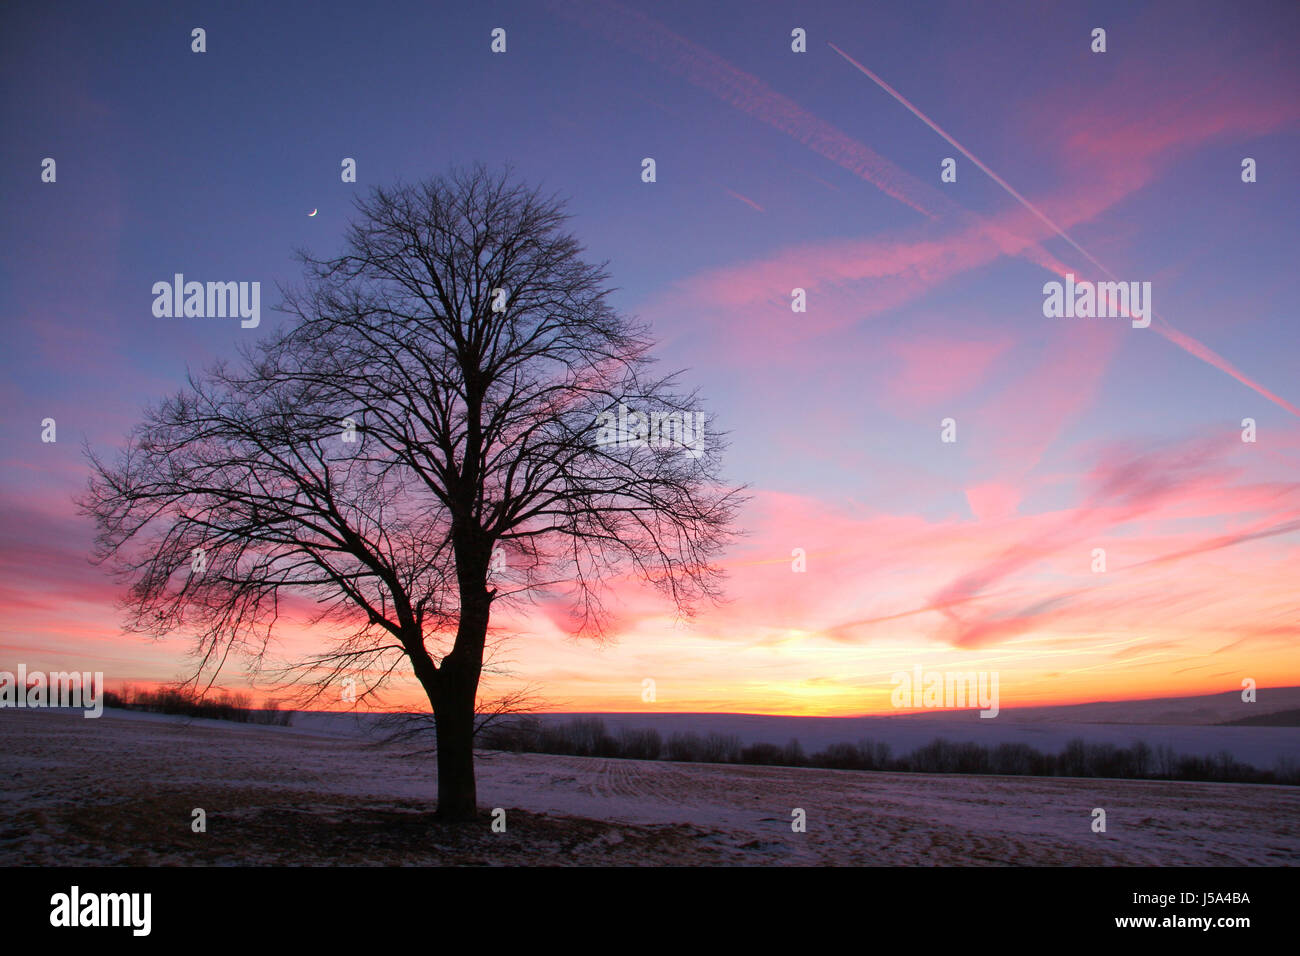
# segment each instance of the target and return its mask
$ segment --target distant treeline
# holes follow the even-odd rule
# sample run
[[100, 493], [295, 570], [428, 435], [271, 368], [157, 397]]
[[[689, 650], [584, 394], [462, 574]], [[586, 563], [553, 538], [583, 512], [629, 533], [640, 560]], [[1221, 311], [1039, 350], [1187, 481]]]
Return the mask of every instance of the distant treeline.
[[294, 711], [279, 709], [279, 702], [270, 702], [265, 708], [252, 708], [249, 695], [225, 692], [209, 697], [203, 697], [193, 692], [174, 689], [162, 689], [153, 691], [125, 688], [119, 693], [105, 691], [103, 695], [105, 707], [249, 723], [267, 725], [290, 726]]
[[1240, 719], [1223, 723], [1221, 726], [1260, 726], [1283, 727], [1300, 727], [1300, 709], [1289, 709]]
[[1152, 747], [1141, 740], [1126, 748], [1106, 743], [1090, 744], [1081, 739], [1070, 740], [1059, 754], [1043, 753], [1023, 743], [1002, 743], [993, 746], [937, 739], [903, 756], [893, 757], [888, 743], [866, 740], [855, 743], [835, 743], [809, 756], [796, 739], [783, 746], [766, 743], [743, 745], [735, 734], [672, 733], [665, 741], [655, 729], [623, 728], [612, 735], [601, 718], [577, 718], [561, 723], [525, 717], [483, 728], [476, 744], [492, 750], [598, 757], [896, 772], [953, 773], [1149, 779], [1300, 785], [1300, 765], [1282, 758], [1274, 770], [1262, 770], [1237, 761], [1226, 750], [1209, 757], [1179, 754], [1166, 744]]

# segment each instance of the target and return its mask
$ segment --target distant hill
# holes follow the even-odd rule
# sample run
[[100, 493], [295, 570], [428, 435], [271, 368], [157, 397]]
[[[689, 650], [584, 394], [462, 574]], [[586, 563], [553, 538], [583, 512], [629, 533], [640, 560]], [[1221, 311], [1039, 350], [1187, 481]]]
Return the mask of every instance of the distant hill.
[[[870, 717], [791, 717], [769, 718], [740, 714], [693, 714], [662, 712], [655, 715], [659, 719], [688, 723], [701, 717], [788, 721], [826, 724], [843, 723], [846, 727], [862, 720], [874, 725], [880, 721], [904, 721], [911, 725], [932, 722], [948, 725], [967, 720], [979, 725], [1015, 723], [1053, 724], [1095, 724], [1209, 726], [1236, 723], [1259, 726], [1296, 726], [1292, 723], [1271, 723], [1263, 718], [1300, 709], [1300, 687], [1259, 688], [1255, 703], [1242, 702], [1240, 690], [1201, 696], [1094, 702], [1081, 704], [1013, 708], [1004, 701], [996, 718], [981, 718], [977, 709], [958, 710], [942, 709], [901, 711], [897, 713]], [[628, 721], [638, 714], [593, 714]], [[547, 714], [547, 718], [585, 716], [580, 714]]]
[[1223, 723], [1224, 726], [1259, 726], [1282, 727], [1300, 727], [1300, 709], [1292, 709], [1262, 714]]
[[839, 742], [854, 742], [868, 739], [889, 744], [895, 755], [908, 753], [940, 737], [954, 741], [973, 741], [989, 747], [1001, 743], [1025, 743], [1042, 752], [1058, 752], [1071, 738], [1126, 747], [1141, 739], [1153, 747], [1168, 746], [1178, 752], [1205, 756], [1227, 751], [1242, 761], [1261, 768], [1272, 767], [1277, 759], [1300, 760], [1300, 734], [1295, 733], [1296, 720], [1285, 715], [1300, 712], [1300, 687], [1258, 689], [1256, 703], [1242, 702], [1240, 691], [1190, 697], [1095, 702], [1087, 704], [1014, 708], [1004, 705], [995, 719], [980, 718], [978, 710], [933, 710], [868, 717], [774, 716], [708, 713], [550, 713], [537, 715], [544, 723], [581, 717], [599, 718], [615, 736], [625, 728], [655, 729], [665, 740], [675, 733], [735, 735], [743, 745], [765, 742], [780, 745], [796, 738], [809, 753]]
[[[1115, 701], [1102, 701], [1082, 704], [1033, 707], [1012, 707], [1004, 704], [996, 720], [1000, 721], [1041, 723], [1151, 724], [1189, 726], [1224, 724], [1249, 721], [1255, 725], [1280, 726], [1259, 722], [1258, 718], [1284, 711], [1300, 709], [1300, 687], [1259, 688], [1255, 703], [1244, 703], [1238, 690], [1211, 695]], [[902, 712], [899, 716], [910, 721], [945, 720], [967, 715], [974, 720], [980, 720], [976, 711], [930, 711]]]
[[[1260, 688], [1256, 704], [1243, 703], [1238, 691], [1195, 697], [1110, 701], [1053, 707], [1003, 708], [995, 719], [981, 719], [976, 711], [927, 711], [905, 716], [847, 717], [776, 716], [717, 713], [644, 712], [638, 713], [549, 713], [532, 715], [545, 724], [581, 718], [597, 718], [614, 738], [626, 731], [655, 730], [665, 742], [675, 734], [719, 735], [737, 738], [742, 746], [763, 743], [784, 746], [796, 739], [809, 754], [836, 744], [869, 740], [888, 745], [895, 757], [910, 753], [938, 738], [993, 747], [1003, 743], [1024, 743], [1042, 753], [1057, 753], [1073, 739], [1125, 748], [1140, 740], [1155, 748], [1166, 746], [1178, 753], [1207, 757], [1226, 751], [1240, 761], [1262, 769], [1272, 768], [1279, 759], [1300, 763], [1300, 688]], [[268, 727], [259, 731], [345, 738], [378, 734], [386, 720], [380, 713], [295, 712], [292, 727]], [[163, 715], [113, 710], [113, 719], [162, 720]], [[253, 731], [252, 725], [233, 724], [223, 729], [233, 732]]]

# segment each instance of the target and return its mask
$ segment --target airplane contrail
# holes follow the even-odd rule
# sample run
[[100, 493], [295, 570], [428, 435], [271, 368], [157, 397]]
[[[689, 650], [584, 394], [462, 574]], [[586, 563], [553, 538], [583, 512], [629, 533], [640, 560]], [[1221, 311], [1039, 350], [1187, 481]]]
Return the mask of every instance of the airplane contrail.
[[[1114, 273], [1082, 247], [1057, 225], [991, 169], [923, 113], [901, 94], [872, 71], [845, 52], [832, 42], [827, 44], [839, 55], [870, 79], [966, 157], [1031, 213], [1111, 279], [1118, 280]], [[1199, 341], [1175, 329], [1165, 320], [1152, 310], [1153, 315], [1159, 322], [1155, 327], [1158, 333], [1190, 354], [1223, 371], [1269, 400], [1300, 418], [1300, 408], [1250, 379], [1224, 358]]]
[[1034, 206], [1004, 180], [919, 110], [896, 90], [873, 72], [846, 53], [833, 43], [828, 43], [831, 48], [856, 68], [867, 76], [981, 169], [1029, 211], [1105, 273], [1115, 278], [1106, 267], [1080, 246], [1060, 227]]

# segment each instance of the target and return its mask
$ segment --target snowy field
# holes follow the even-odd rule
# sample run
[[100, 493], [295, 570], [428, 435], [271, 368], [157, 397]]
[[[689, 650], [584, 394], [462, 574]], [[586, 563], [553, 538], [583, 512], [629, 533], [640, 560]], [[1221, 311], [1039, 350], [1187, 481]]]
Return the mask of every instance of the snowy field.
[[[435, 781], [433, 760], [341, 733], [109, 712], [96, 721], [63, 711], [0, 711], [0, 864], [518, 864], [1276, 865], [1300, 863], [1300, 788], [1233, 784], [894, 774], [593, 759], [542, 755], [491, 755], [478, 761], [482, 825], [444, 826], [429, 817]], [[495, 806], [506, 809], [506, 833], [491, 833], [487, 813]], [[1107, 833], [1091, 832], [1092, 809], [1106, 809]], [[791, 832], [792, 810], [806, 812], [807, 833]], [[206, 812], [207, 833], [191, 832], [193, 809]]]

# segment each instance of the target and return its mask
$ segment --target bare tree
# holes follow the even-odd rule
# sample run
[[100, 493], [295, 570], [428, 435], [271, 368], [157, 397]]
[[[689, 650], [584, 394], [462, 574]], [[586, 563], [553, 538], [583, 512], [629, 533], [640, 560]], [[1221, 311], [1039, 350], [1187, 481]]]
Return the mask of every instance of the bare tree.
[[130, 627], [159, 634], [194, 628], [201, 669], [218, 667], [235, 651], [261, 662], [285, 601], [315, 602], [315, 619], [334, 641], [305, 667], [324, 684], [346, 673], [370, 674], [369, 692], [406, 662], [424, 689], [436, 722], [439, 815], [452, 820], [476, 815], [473, 739], [478, 691], [493, 605], [501, 600], [569, 601], [577, 632], [601, 638], [608, 622], [605, 598], [613, 577], [631, 572], [661, 590], [683, 615], [720, 592], [716, 556], [728, 539], [741, 496], [720, 478], [721, 433], [702, 430], [697, 396], [652, 373], [648, 330], [612, 309], [604, 266], [586, 263], [559, 200], [479, 167], [420, 184], [377, 189], [359, 203], [341, 256], [321, 260], [303, 252], [305, 287], [285, 292], [286, 328], [233, 364], [220, 364], [148, 412], [112, 465], [88, 452], [94, 471], [82, 508], [98, 521], [97, 555], [129, 580]]

